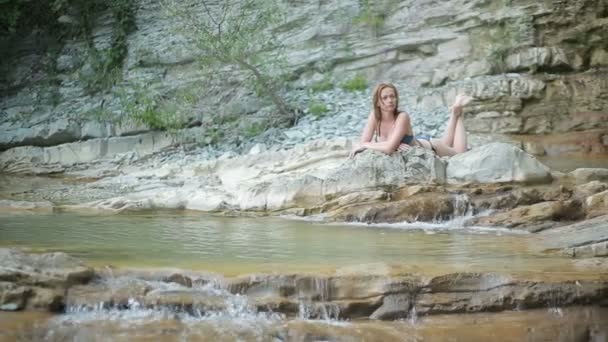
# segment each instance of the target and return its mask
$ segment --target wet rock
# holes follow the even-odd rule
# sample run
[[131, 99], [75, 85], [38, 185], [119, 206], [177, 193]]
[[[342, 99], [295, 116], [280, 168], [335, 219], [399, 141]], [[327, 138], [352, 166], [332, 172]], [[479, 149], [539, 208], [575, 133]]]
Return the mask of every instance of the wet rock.
[[121, 277], [114, 280], [108, 280], [94, 284], [73, 286], [68, 289], [65, 302], [66, 310], [70, 312], [76, 312], [84, 310], [107, 309], [115, 308], [120, 309], [125, 309], [130, 307], [134, 303], [143, 303], [146, 294], [153, 288], [147, 282], [140, 279], [127, 277]]
[[543, 202], [531, 205], [518, 207], [509, 211], [493, 214], [483, 217], [478, 217], [471, 220], [466, 224], [488, 226], [500, 226], [512, 228], [525, 229], [532, 231], [538, 231], [552, 227], [556, 221], [573, 221], [581, 218], [585, 215], [580, 201], [570, 200], [568, 201], [555, 201]]
[[65, 305], [65, 289], [49, 289], [37, 287], [33, 291], [32, 296], [28, 298], [27, 305], [27, 310], [39, 310], [58, 313], [63, 312]]
[[410, 276], [390, 277], [386, 275], [382, 276], [376, 275], [360, 275], [354, 276], [349, 276], [331, 277], [330, 282], [332, 291], [330, 299], [346, 300], [347, 299], [361, 299], [370, 298], [389, 293], [415, 293], [422, 285], [422, 280], [414, 275]]
[[260, 312], [265, 312], [280, 313], [290, 317], [296, 316], [299, 311], [299, 304], [297, 301], [284, 298], [271, 298], [265, 297], [263, 298], [253, 298], [252, 301], [253, 306]]
[[519, 309], [528, 309], [544, 307], [562, 307], [570, 305], [596, 303], [605, 299], [608, 289], [608, 283], [580, 282], [550, 283], [517, 282], [509, 285], [501, 285], [482, 292], [454, 291], [423, 293], [417, 296], [415, 306], [417, 314], [424, 315], [447, 313], [459, 313], [488, 312]]
[[179, 311], [185, 311], [194, 314], [198, 312], [202, 314], [209, 312], [218, 312], [227, 311], [231, 304], [228, 294], [217, 293], [209, 291], [197, 289], [154, 289], [146, 294], [141, 304], [145, 307], [150, 308], [172, 308]]
[[191, 278], [184, 275], [183, 274], [175, 273], [166, 278], [165, 279], [166, 282], [170, 282], [174, 283], [179, 284], [185, 287], [192, 287], [192, 280]]
[[478, 193], [472, 193], [470, 199], [477, 211], [485, 209], [494, 209], [503, 210], [512, 209], [516, 207], [535, 204], [545, 201], [564, 201], [570, 199], [572, 195], [572, 191], [568, 187], [547, 185], [548, 186], [519, 188], [507, 187], [503, 187], [487, 189]]
[[432, 279], [424, 288], [431, 292], [453, 292], [476, 291], [486, 291], [494, 288], [511, 284], [515, 282], [514, 280], [506, 276], [500, 274], [486, 273], [455, 273], [436, 277]]
[[[237, 294], [245, 294], [254, 297], [288, 297], [293, 295], [298, 291], [302, 291], [302, 283], [306, 283], [311, 278], [303, 276], [292, 275], [286, 274], [288, 275], [264, 276], [258, 276], [254, 275], [246, 277], [239, 277], [226, 280], [223, 285], [230, 293]], [[298, 287], [298, 281], [301, 285]]]
[[15, 250], [7, 249], [0, 249], [0, 281], [3, 285], [0, 289], [2, 293], [2, 305], [7, 304], [6, 308], [12, 308], [17, 311], [24, 308], [33, 309], [40, 309], [52, 311], [62, 311], [64, 304], [64, 292], [72, 285], [85, 283], [91, 280], [94, 275], [93, 270], [85, 266], [79, 261], [68, 256], [64, 253], [28, 254]]
[[47, 201], [43, 202], [32, 202], [22, 201], [4, 200], [0, 200], [0, 211], [24, 211], [47, 212], [52, 212], [54, 205], [50, 202]]
[[42, 286], [50, 288], [59, 287], [67, 287], [74, 284], [80, 284], [88, 282], [94, 275], [93, 269], [87, 267], [80, 261], [61, 252], [41, 254], [28, 254], [12, 249], [0, 248], [0, 281], [9, 281], [16, 284]]
[[608, 215], [603, 215], [566, 226], [556, 228], [546, 231], [540, 233], [536, 238], [542, 248], [548, 251], [556, 251], [574, 257], [598, 257], [607, 256], [606, 249], [606, 245], [608, 242]]
[[389, 194], [385, 191], [380, 190], [376, 191], [365, 191], [348, 194], [327, 202], [320, 206], [321, 207], [312, 208], [310, 212], [325, 212], [333, 210], [350, 205], [359, 203], [380, 201], [389, 199]]
[[27, 299], [31, 296], [31, 289], [26, 287], [18, 286], [10, 282], [0, 282], [0, 311], [15, 311], [23, 309], [27, 303]]
[[403, 319], [408, 317], [413, 306], [413, 302], [411, 294], [391, 294], [383, 297], [383, 301], [381, 306], [368, 317], [371, 319], [388, 320], [392, 320]]
[[345, 207], [329, 214], [329, 219], [341, 221], [370, 222], [401, 222], [430, 221], [450, 218], [454, 213], [453, 198], [447, 194], [435, 194], [429, 193], [419, 195], [414, 197], [392, 202], [388, 202], [370, 203]]

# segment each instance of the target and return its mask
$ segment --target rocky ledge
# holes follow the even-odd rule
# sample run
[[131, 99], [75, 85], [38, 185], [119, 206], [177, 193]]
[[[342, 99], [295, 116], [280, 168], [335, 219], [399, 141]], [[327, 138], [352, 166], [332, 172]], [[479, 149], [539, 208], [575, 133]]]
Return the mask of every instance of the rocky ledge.
[[[608, 233], [605, 222], [608, 217], [608, 169], [579, 169], [566, 174], [550, 170], [531, 155], [512, 145], [501, 143], [486, 144], [451, 158], [439, 158], [428, 150], [417, 148], [388, 155], [373, 151], [365, 151], [352, 159], [347, 158], [352, 141], [345, 139], [315, 141], [289, 150], [267, 151], [260, 147], [243, 156], [227, 154], [214, 160], [202, 160], [193, 155], [158, 155], [138, 163], [130, 163], [110, 169], [104, 164], [90, 163], [79, 169], [72, 169], [67, 175], [88, 181], [69, 184], [67, 193], [42, 190], [37, 193], [13, 194], [14, 199], [21, 197], [34, 203], [14, 200], [0, 202], [0, 210], [57, 211], [99, 211], [111, 213], [156, 209], [191, 210], [237, 215], [293, 215], [325, 221], [350, 221], [371, 223], [430, 222], [459, 218], [459, 225], [468, 226], [499, 227], [536, 233], [560, 228], [561, 234], [543, 234], [543, 245], [549, 250], [580, 256], [607, 256]], [[572, 236], [570, 241], [562, 237]]]
[[0, 309], [12, 311], [27, 309], [45, 310], [55, 312], [84, 312], [97, 310], [168, 309], [192, 315], [196, 315], [233, 310], [237, 299], [239, 308], [248, 312], [270, 312], [288, 317], [310, 318], [394, 320], [413, 316], [519, 310], [539, 308], [559, 308], [574, 305], [608, 306], [608, 278], [602, 273], [586, 280], [542, 280], [495, 273], [457, 273], [429, 276], [400, 272], [396, 267], [383, 274], [376, 273], [336, 272], [330, 275], [292, 274], [259, 274], [227, 278], [217, 275], [180, 271], [123, 270], [106, 268], [95, 270], [62, 253], [42, 254], [26, 254], [17, 250], [0, 249], [0, 300]]

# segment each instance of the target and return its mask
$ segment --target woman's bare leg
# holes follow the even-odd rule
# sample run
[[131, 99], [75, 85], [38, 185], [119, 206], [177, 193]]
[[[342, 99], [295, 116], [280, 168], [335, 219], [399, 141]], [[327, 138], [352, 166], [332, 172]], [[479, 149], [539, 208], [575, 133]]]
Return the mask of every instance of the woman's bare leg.
[[463, 111], [464, 106], [472, 101], [472, 97], [462, 94], [456, 96], [454, 103], [450, 108], [451, 113], [449, 121], [441, 141], [447, 146], [455, 148], [459, 151], [465, 152], [467, 147], [466, 132], [464, 128]]
[[459, 116], [456, 111], [461, 109], [462, 108], [457, 108], [453, 106], [449, 109], [451, 110], [451, 114], [449, 119], [448, 124], [441, 139], [442, 142], [447, 146], [453, 146], [456, 127]]
[[460, 153], [450, 146], [448, 146], [440, 139], [431, 139], [431, 141], [421, 140], [421, 144], [425, 147], [429, 149], [431, 149], [431, 144], [438, 156], [442, 157], [447, 156], [452, 156], [457, 154]]
[[[463, 110], [463, 106], [469, 103], [473, 98], [469, 96], [460, 94], [456, 96], [454, 103], [450, 108], [451, 113], [449, 121], [443, 136], [441, 139], [432, 139], [431, 142], [440, 156], [452, 156], [456, 154], [466, 152], [467, 148], [467, 135], [464, 127]], [[429, 143], [426, 143], [425, 146]]]
[[464, 125], [464, 120], [461, 114], [458, 119], [456, 125], [453, 144], [452, 146], [457, 153], [462, 153], [467, 151], [467, 134]]

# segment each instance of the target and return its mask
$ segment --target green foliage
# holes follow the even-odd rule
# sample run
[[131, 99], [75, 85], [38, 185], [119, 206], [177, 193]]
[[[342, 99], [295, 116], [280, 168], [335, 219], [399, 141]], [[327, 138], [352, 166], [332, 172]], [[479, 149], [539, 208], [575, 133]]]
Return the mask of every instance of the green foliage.
[[[66, 39], [77, 38], [86, 40], [88, 49], [87, 54], [91, 72], [84, 72], [80, 74], [87, 90], [91, 93], [103, 90], [107, 90], [120, 79], [122, 64], [127, 52], [127, 45], [126, 38], [135, 28], [134, 0], [55, 0], [41, 1], [19, 0], [0, 0], [0, 34], [4, 33], [13, 34], [19, 30], [28, 31], [37, 29], [48, 33], [51, 39], [57, 40], [47, 48], [59, 50], [60, 46]], [[110, 46], [104, 49], [99, 49], [95, 47], [92, 34], [93, 26], [100, 14], [106, 10], [112, 14], [114, 21]], [[60, 23], [60, 18], [72, 21], [76, 24], [65, 25]], [[52, 77], [56, 71], [49, 69], [48, 76]]]
[[0, 32], [6, 32], [13, 33], [16, 31], [17, 25], [22, 14], [22, 10], [21, 6], [24, 1], [0, 1]]
[[174, 131], [185, 127], [188, 121], [188, 114], [191, 110], [192, 106], [196, 99], [191, 93], [189, 89], [179, 89], [173, 94], [162, 95], [136, 84], [128, 87], [117, 89], [114, 94], [119, 100], [118, 107], [111, 111], [109, 108], [99, 107], [92, 109], [84, 115], [90, 118], [102, 122], [111, 123], [115, 125], [123, 125], [128, 122], [133, 122], [144, 125], [149, 128], [155, 130], [163, 130]]
[[309, 106], [309, 110], [310, 114], [314, 116], [316, 118], [320, 118], [325, 116], [325, 115], [329, 110], [326, 104], [322, 102], [314, 101], [312, 101]]
[[362, 75], [356, 75], [356, 76], [348, 80], [341, 84], [341, 88], [345, 90], [346, 91], [352, 92], [361, 91], [365, 90], [367, 87], [367, 79]]
[[224, 137], [224, 134], [222, 129], [217, 127], [207, 127], [204, 132], [202, 139], [204, 144], [211, 145], [219, 143]]
[[363, 10], [359, 15], [354, 18], [354, 23], [368, 27], [376, 34], [380, 32], [384, 24], [386, 17], [382, 14], [377, 14], [370, 10]]
[[320, 81], [313, 83], [310, 88], [313, 93], [317, 93], [327, 91], [333, 89], [334, 86], [330, 79], [325, 79]]
[[480, 39], [475, 41], [482, 42], [484, 48], [481, 53], [485, 55], [493, 70], [500, 73], [508, 71], [507, 70], [506, 60], [509, 55], [520, 46], [523, 33], [524, 25], [517, 21], [512, 23], [506, 22], [501, 22], [494, 27], [480, 33]]
[[116, 23], [113, 27], [111, 45], [105, 49], [97, 49], [94, 45], [91, 33], [91, 12], [89, 12], [94, 6], [89, 3], [85, 17], [89, 17], [90, 19], [82, 23], [86, 34], [88, 50], [89, 60], [93, 73], [85, 74], [80, 78], [85, 84], [86, 89], [91, 93], [110, 89], [115, 84], [121, 80], [123, 61], [128, 51], [127, 41], [127, 37], [135, 28], [135, 15], [134, 11], [133, 0], [116, 0], [105, 3], [115, 19]]
[[173, 131], [185, 127], [187, 120], [187, 114], [183, 106], [182, 98], [178, 97], [165, 98], [159, 94], [157, 94], [141, 86], [136, 86], [131, 89], [131, 93], [128, 94], [124, 92], [121, 97], [121, 108], [123, 113], [123, 117], [131, 119], [152, 129], [157, 130], [168, 130]]
[[377, 36], [381, 31], [389, 14], [394, 11], [395, 6], [398, 4], [398, 0], [385, 0], [379, 1], [363, 0], [359, 0], [359, 14], [353, 19], [353, 23], [362, 26], [369, 28]]
[[252, 122], [244, 128], [243, 132], [243, 136], [246, 138], [251, 138], [255, 137], [259, 135], [265, 131], [266, 127], [263, 123], [257, 122]]
[[94, 120], [99, 122], [108, 123], [119, 125], [123, 123], [122, 117], [105, 108], [101, 107], [96, 107], [84, 113], [84, 117], [88, 119]]
[[287, 63], [283, 52], [284, 46], [281, 40], [276, 37], [272, 28], [279, 26], [283, 19], [281, 8], [276, 0], [259, 1], [255, 0], [224, 0], [215, 4], [193, 0], [184, 1], [178, 0], [162, 0], [169, 14], [176, 22], [180, 34], [196, 46], [201, 53], [199, 63], [203, 70], [212, 70], [207, 76], [226, 85], [237, 78], [238, 83], [245, 86], [259, 96], [270, 100], [283, 116], [295, 121], [294, 112], [289, 109], [280, 93], [285, 85]]

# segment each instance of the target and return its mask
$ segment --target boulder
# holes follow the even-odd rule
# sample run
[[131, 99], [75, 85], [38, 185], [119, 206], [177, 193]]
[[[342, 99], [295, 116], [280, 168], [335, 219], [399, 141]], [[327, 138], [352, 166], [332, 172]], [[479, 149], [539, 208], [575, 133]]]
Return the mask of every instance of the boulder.
[[591, 182], [578, 185], [574, 188], [574, 194], [573, 194], [576, 198], [583, 199], [608, 189], [608, 184], [603, 182], [595, 181], [591, 181]]
[[608, 169], [600, 168], [579, 168], [567, 174], [573, 178], [576, 184], [582, 184], [593, 181], [608, 182]]
[[367, 150], [358, 155], [352, 160], [348, 160], [328, 174], [323, 183], [323, 193], [326, 197], [330, 198], [351, 192], [384, 188], [395, 188], [410, 183], [445, 183], [445, 163], [430, 151], [422, 148], [412, 148], [404, 152], [396, 152], [390, 155], [371, 150]]
[[17, 250], [0, 248], [0, 310], [14, 311], [25, 309], [42, 310], [56, 312], [62, 311], [64, 307], [64, 295], [68, 287], [77, 284], [82, 284], [91, 280], [94, 274], [93, 270], [85, 266], [79, 261], [63, 253], [27, 254]]
[[494, 143], [476, 148], [464, 153], [454, 156], [449, 159], [446, 173], [447, 175], [447, 182], [452, 184], [467, 183], [507, 183], [512, 182], [535, 183], [547, 183], [552, 180], [550, 170], [531, 155], [512, 145], [501, 143]]
[[537, 231], [549, 228], [555, 225], [557, 221], [566, 220], [575, 220], [583, 217], [584, 213], [581, 202], [573, 200], [566, 201], [549, 201], [520, 207], [504, 212], [495, 213], [488, 216], [476, 217], [466, 223], [470, 225], [491, 226], [497, 226], [513, 228], [526, 229], [530, 231]]
[[549, 251], [556, 251], [574, 257], [581, 257], [608, 256], [608, 215], [604, 215], [569, 225], [555, 228], [541, 232], [535, 238], [539, 243], [539, 248]]
[[13, 249], [0, 248], [0, 281], [6, 281], [25, 286], [30, 285], [48, 287], [46, 288], [65, 287], [73, 284], [86, 283], [93, 277], [93, 270], [85, 265], [80, 261], [65, 254], [60, 252], [40, 254], [29, 254]]
[[592, 195], [586, 198], [585, 203], [585, 211], [588, 218], [605, 215], [608, 214], [608, 190]]

